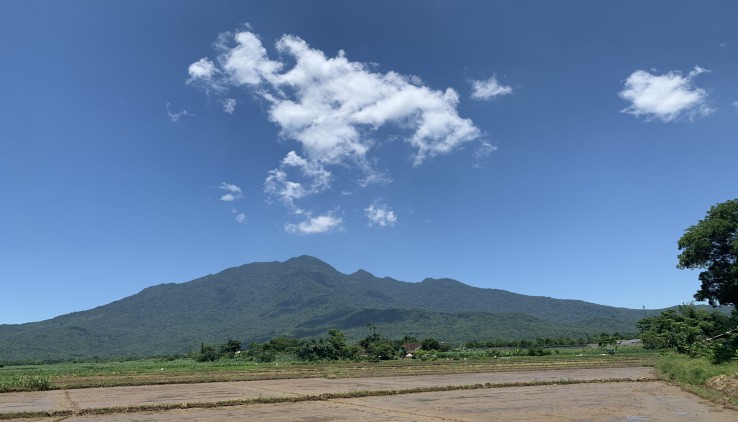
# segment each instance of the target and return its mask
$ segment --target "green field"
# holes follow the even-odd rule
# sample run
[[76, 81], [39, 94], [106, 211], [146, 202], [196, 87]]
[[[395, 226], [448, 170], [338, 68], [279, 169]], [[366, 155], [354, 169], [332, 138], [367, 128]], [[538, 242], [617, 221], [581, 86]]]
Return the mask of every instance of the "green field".
[[658, 354], [638, 347], [622, 348], [613, 356], [600, 349], [584, 348], [555, 349], [549, 356], [513, 356], [497, 358], [486, 357], [486, 350], [469, 350], [441, 353], [433, 359], [422, 360], [416, 359], [392, 360], [376, 362], [335, 361], [331, 362], [307, 363], [286, 359], [265, 363], [250, 362], [237, 359], [219, 359], [214, 362], [197, 362], [190, 358], [68, 363], [10, 366], [0, 367], [0, 391], [24, 391], [44, 389], [58, 389], [157, 384], [321, 377], [389, 376], [549, 369], [624, 366], [654, 365]]

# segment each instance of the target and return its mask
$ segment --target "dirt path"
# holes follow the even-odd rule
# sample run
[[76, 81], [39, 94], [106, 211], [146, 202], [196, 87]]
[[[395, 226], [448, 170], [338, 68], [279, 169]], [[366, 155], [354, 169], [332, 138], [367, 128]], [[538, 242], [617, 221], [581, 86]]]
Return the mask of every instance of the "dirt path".
[[[70, 421], [130, 421], [256, 419], [317, 421], [321, 420], [455, 420], [459, 421], [494, 420], [632, 420], [737, 421], [738, 414], [703, 401], [672, 386], [653, 381], [652, 368], [637, 367], [633, 368], [610, 368], [421, 376], [329, 379], [298, 379], [196, 384], [101, 388], [44, 392], [0, 394], [0, 418], [11, 413], [32, 412], [67, 411], [67, 415], [52, 419]], [[193, 403], [214, 403], [219, 401], [314, 396], [321, 394], [360, 391], [379, 391], [466, 385], [484, 384], [495, 388], [421, 393], [277, 404], [258, 404], [196, 409], [185, 409], [151, 412], [120, 413], [124, 408], [136, 406]], [[556, 382], [563, 380], [589, 382], [585, 384], [562, 384], [500, 387], [517, 383]], [[76, 415], [81, 409], [118, 408], [112, 414]], [[589, 383], [616, 379], [622, 382]]]

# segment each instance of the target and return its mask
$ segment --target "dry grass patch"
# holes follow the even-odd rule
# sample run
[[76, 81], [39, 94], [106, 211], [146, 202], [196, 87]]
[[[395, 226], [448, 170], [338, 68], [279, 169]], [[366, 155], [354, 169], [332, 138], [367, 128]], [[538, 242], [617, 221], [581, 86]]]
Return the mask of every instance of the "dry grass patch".
[[726, 375], [721, 375], [711, 378], [704, 384], [708, 387], [712, 389], [720, 392], [732, 400], [738, 398], [738, 374], [732, 376]]

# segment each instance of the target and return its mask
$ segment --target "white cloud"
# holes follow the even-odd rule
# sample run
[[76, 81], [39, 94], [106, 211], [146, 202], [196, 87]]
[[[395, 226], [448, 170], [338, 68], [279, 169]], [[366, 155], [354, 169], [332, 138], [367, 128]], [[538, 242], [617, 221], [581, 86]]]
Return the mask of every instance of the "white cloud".
[[[282, 161], [279, 167], [270, 171], [268, 176], [264, 184], [264, 191], [271, 197], [275, 197], [283, 203], [291, 208], [295, 208], [294, 201], [310, 195], [316, 194], [324, 191], [330, 187], [331, 178], [332, 174], [319, 163], [306, 160], [293, 151], [290, 151]], [[303, 180], [301, 182], [292, 180]]]
[[189, 111], [185, 109], [177, 112], [173, 112], [171, 109], [171, 106], [169, 102], [166, 103], [166, 108], [167, 114], [171, 121], [175, 122], [179, 121], [182, 117], [191, 117], [195, 115]]
[[[225, 96], [228, 88], [246, 88], [268, 105], [268, 119], [278, 127], [281, 138], [298, 142], [299, 149], [289, 152], [277, 167], [269, 172], [264, 183], [264, 193], [286, 205], [295, 214], [311, 213], [298, 207], [296, 201], [328, 191], [339, 176], [352, 172], [351, 181], [363, 187], [375, 183], [388, 183], [391, 179], [388, 172], [376, 169], [378, 162], [371, 154], [382, 144], [399, 138], [410, 147], [412, 165], [420, 165], [427, 160], [453, 151], [468, 143], [480, 140], [481, 132], [470, 119], [460, 117], [457, 110], [459, 96], [454, 89], [436, 90], [423, 85], [419, 77], [401, 75], [391, 71], [384, 73], [376, 71], [377, 65], [351, 61], [342, 50], [334, 57], [327, 57], [322, 51], [312, 48], [301, 38], [286, 34], [274, 44], [278, 55], [272, 60], [258, 36], [248, 29], [240, 32], [221, 34], [216, 43], [217, 59], [202, 58], [190, 66], [188, 83]], [[317, 232], [312, 224], [318, 217], [299, 224], [288, 224], [288, 231], [302, 233]], [[223, 104], [226, 112], [234, 111], [235, 101], [228, 97]], [[382, 136], [377, 137], [378, 129], [383, 129]]]
[[246, 219], [246, 217], [244, 213], [240, 213], [236, 215], [235, 218], [238, 223], [244, 223]]
[[707, 104], [707, 92], [703, 89], [693, 86], [693, 79], [698, 75], [707, 71], [697, 65], [688, 75], [684, 76], [679, 71], [674, 71], [660, 75], [653, 74], [642, 70], [635, 71], [626, 79], [624, 89], [618, 93], [620, 97], [632, 104], [620, 112], [632, 114], [637, 117], [645, 116], [647, 120], [659, 119], [665, 122], [671, 122], [686, 116], [690, 120], [708, 115], [714, 111]]
[[210, 59], [201, 59], [191, 65], [191, 78], [201, 80], [210, 79], [212, 84], [228, 83], [233, 86], [247, 86], [270, 103], [269, 118], [280, 127], [282, 136], [300, 142], [306, 159], [326, 163], [336, 163], [348, 160], [363, 160], [374, 143], [366, 135], [382, 126], [393, 126], [410, 129], [412, 133], [405, 140], [416, 149], [415, 163], [419, 164], [426, 159], [450, 151], [460, 144], [476, 139], [481, 133], [470, 120], [461, 118], [456, 111], [458, 96], [454, 90], [438, 91], [417, 84], [418, 79], [391, 72], [383, 74], [371, 71], [369, 65], [348, 60], [342, 51], [335, 57], [326, 57], [322, 51], [310, 48], [306, 42], [296, 36], [284, 35], [276, 44], [276, 50], [286, 59], [291, 58], [295, 61], [293, 67], [286, 69], [286, 63], [269, 59], [266, 50], [256, 35], [247, 31], [222, 36], [217, 46], [221, 53], [217, 61], [219, 68], [210, 69]]
[[471, 98], [484, 101], [497, 96], [508, 95], [513, 93], [512, 87], [499, 84], [495, 76], [493, 76], [486, 80], [472, 80]]
[[325, 233], [340, 227], [342, 223], [342, 219], [335, 217], [329, 213], [325, 215], [321, 215], [317, 217], [309, 217], [305, 220], [296, 224], [289, 223], [284, 226], [285, 231], [292, 233], [307, 234]]
[[738, 111], [738, 101], [734, 101], [736, 102], [733, 102], [733, 106], [736, 107], [736, 111]]
[[227, 192], [220, 197], [220, 200], [228, 202], [231, 202], [236, 200], [242, 198], [242, 193], [241, 188], [236, 185], [223, 182], [218, 187], [218, 188]]
[[378, 225], [382, 227], [394, 225], [397, 221], [397, 218], [393, 210], [392, 210], [385, 204], [376, 201], [364, 210], [366, 216], [369, 220], [369, 225]]
[[256, 35], [248, 31], [236, 33], [233, 39], [238, 44], [230, 49], [227, 44], [227, 37], [219, 37], [218, 49], [225, 52], [219, 58], [220, 63], [233, 85], [255, 85], [260, 83], [266, 79], [271, 79], [282, 66], [280, 62], [272, 61], [267, 57], [265, 49]]
[[231, 98], [228, 98], [224, 100], [223, 105], [223, 109], [226, 113], [231, 114], [233, 114], [235, 110], [237, 103], [235, 99]]
[[188, 71], [190, 78], [188, 81], [192, 81], [200, 79], [211, 79], [216, 71], [215, 66], [213, 62], [206, 58], [202, 58], [189, 66]]

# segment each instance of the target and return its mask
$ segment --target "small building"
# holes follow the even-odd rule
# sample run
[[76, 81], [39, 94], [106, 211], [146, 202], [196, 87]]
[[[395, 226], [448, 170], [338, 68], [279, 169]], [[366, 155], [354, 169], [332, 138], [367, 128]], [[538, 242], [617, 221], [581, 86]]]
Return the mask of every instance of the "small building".
[[416, 350], [421, 348], [421, 343], [407, 343], [402, 345], [402, 349], [404, 350], [406, 355], [407, 354], [414, 353]]

